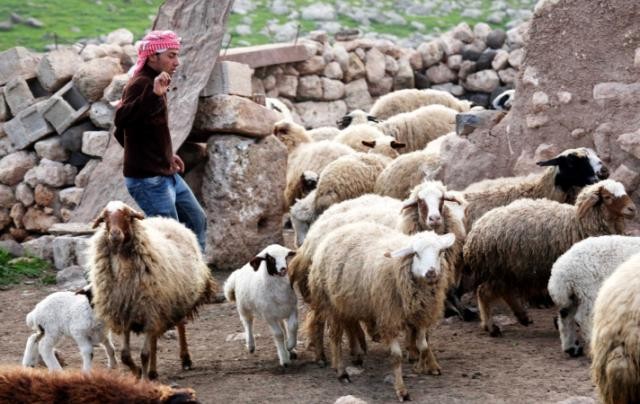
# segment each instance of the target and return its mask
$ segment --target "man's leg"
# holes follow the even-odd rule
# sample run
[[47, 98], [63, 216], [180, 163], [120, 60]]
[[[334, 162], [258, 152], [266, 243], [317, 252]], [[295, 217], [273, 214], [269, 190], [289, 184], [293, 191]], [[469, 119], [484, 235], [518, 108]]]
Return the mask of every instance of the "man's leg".
[[139, 178], [133, 178], [125, 177], [125, 184], [129, 193], [143, 211], [147, 217], [158, 216], [173, 218], [178, 220], [178, 214], [175, 206], [176, 194], [171, 176], [155, 176], [157, 177]]
[[175, 205], [179, 220], [195, 233], [202, 252], [205, 253], [206, 239], [206, 230], [207, 224], [204, 210], [195, 197], [193, 193], [181, 176], [174, 174], [175, 186]]

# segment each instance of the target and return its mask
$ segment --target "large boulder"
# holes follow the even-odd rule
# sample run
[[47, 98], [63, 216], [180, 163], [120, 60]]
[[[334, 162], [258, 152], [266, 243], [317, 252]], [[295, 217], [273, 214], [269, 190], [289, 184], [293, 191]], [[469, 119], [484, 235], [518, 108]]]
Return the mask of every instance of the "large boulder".
[[204, 179], [200, 191], [208, 222], [207, 235], [208, 239], [207, 258], [216, 268], [235, 269], [245, 264], [258, 252], [268, 245], [275, 243], [282, 244], [283, 191], [285, 184], [287, 153], [286, 147], [273, 136], [258, 140], [230, 135], [211, 136], [207, 144], [208, 160], [204, 169]]
[[114, 76], [123, 73], [119, 59], [111, 57], [104, 57], [90, 60], [81, 65], [73, 76], [73, 81], [75, 86], [88, 101], [93, 102], [100, 100], [103, 97], [104, 91], [110, 84]]
[[278, 114], [274, 111], [243, 97], [231, 95], [215, 95], [217, 96], [201, 98], [198, 109], [193, 128], [197, 131], [213, 133], [235, 133], [255, 137], [262, 137], [270, 135], [274, 124], [279, 120]]

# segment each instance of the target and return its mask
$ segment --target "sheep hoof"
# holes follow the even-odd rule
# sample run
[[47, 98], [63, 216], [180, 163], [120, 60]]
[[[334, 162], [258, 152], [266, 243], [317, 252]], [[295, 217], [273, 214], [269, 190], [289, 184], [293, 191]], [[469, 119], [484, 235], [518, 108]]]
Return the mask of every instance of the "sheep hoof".
[[289, 355], [290, 359], [298, 359], [298, 357], [297, 353], [293, 351], [289, 351]]
[[148, 375], [149, 380], [154, 380], [158, 379], [158, 375], [157, 371], [150, 371], [149, 370]]
[[348, 373], [345, 372], [338, 376], [338, 380], [343, 383], [351, 383], [350, 377], [349, 377]]
[[492, 325], [490, 332], [490, 336], [493, 337], [502, 337], [503, 335], [501, 330], [496, 324]]
[[518, 319], [518, 320], [521, 325], [526, 326], [527, 326], [533, 323], [533, 322], [528, 316], [524, 316]]
[[190, 358], [188, 357], [186, 357], [182, 359], [182, 366], [183, 370], [191, 370], [192, 368], [192, 363]]
[[581, 346], [577, 347], [573, 347], [566, 350], [565, 351], [571, 358], [575, 358], [579, 357], [583, 355], [583, 347]]
[[355, 357], [351, 362], [354, 366], [359, 366], [360, 368], [363, 364], [363, 359], [360, 357]]
[[249, 347], [248, 349], [249, 353], [253, 354], [255, 351], [255, 347]]
[[398, 390], [397, 389], [396, 394], [400, 402], [408, 401], [412, 401], [411, 400], [409, 393], [404, 389], [400, 390]]
[[465, 307], [463, 311], [463, 321], [467, 322], [474, 321], [478, 320], [479, 316], [477, 309], [473, 309], [468, 307]]

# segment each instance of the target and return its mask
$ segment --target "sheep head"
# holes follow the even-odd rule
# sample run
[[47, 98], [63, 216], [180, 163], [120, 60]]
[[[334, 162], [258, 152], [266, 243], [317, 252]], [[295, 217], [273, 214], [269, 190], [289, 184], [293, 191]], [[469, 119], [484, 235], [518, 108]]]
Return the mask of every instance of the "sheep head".
[[364, 139], [361, 143], [365, 146], [371, 149], [370, 152], [376, 153], [392, 158], [399, 156], [399, 152], [396, 150], [406, 147], [406, 144], [396, 141], [393, 137], [384, 135], [373, 140], [368, 141]]
[[287, 259], [294, 256], [296, 252], [284, 247], [276, 244], [272, 244], [267, 247], [258, 254], [249, 262], [254, 271], [258, 271], [262, 263], [265, 262], [268, 275], [273, 276], [277, 275], [282, 277], [287, 275], [288, 269]]
[[115, 247], [123, 245], [131, 240], [132, 228], [132, 224], [134, 220], [140, 220], [144, 219], [144, 214], [140, 213], [124, 203], [120, 201], [110, 201], [94, 221], [92, 227], [97, 228], [101, 223], [105, 223], [107, 236], [110, 244]]
[[437, 283], [440, 278], [442, 272], [441, 267], [441, 251], [450, 248], [454, 243], [456, 239], [454, 233], [448, 233], [444, 235], [439, 235], [431, 231], [428, 231], [412, 235], [410, 245], [395, 251], [385, 253], [385, 257], [396, 258], [412, 257], [411, 273], [417, 278], [425, 278], [428, 284], [432, 284]]
[[592, 149], [588, 148], [578, 148], [576, 149], [567, 149], [554, 158], [544, 161], [536, 162], [540, 166], [553, 166], [557, 167], [555, 182], [563, 191], [567, 191], [574, 187], [583, 187], [595, 183], [600, 180], [606, 179], [609, 175], [609, 171], [602, 161]]
[[376, 117], [368, 114], [361, 110], [357, 109], [345, 115], [339, 120], [336, 123], [339, 129], [343, 129], [351, 125], [364, 124], [372, 122], [373, 123], [377, 123], [380, 121]]
[[409, 197], [403, 204], [403, 209], [417, 208], [418, 219], [421, 230], [430, 230], [434, 231], [438, 234], [444, 233], [445, 224], [442, 217], [445, 202], [449, 201], [463, 206], [466, 203], [461, 198], [447, 191], [446, 187], [439, 181], [425, 181], [414, 188]]
[[605, 218], [614, 220], [622, 218], [627, 219], [631, 219], [635, 216], [636, 210], [635, 205], [625, 190], [624, 186], [619, 182], [612, 180], [604, 180], [586, 188], [580, 193], [576, 202], [578, 217], [583, 219], [588, 212], [601, 205], [604, 209]]

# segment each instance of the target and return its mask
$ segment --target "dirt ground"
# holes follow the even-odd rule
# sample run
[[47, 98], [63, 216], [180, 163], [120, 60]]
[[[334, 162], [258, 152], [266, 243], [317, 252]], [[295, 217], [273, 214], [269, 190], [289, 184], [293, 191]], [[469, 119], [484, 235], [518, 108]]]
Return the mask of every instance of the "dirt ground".
[[[312, 361], [311, 354], [304, 350], [305, 335], [300, 335], [299, 358], [285, 372], [279, 368], [274, 344], [266, 324], [260, 320], [256, 321], [256, 353], [249, 354], [240, 335], [242, 328], [233, 303], [205, 305], [199, 318], [187, 327], [194, 370], [181, 371], [178, 355], [178, 344], [171, 332], [159, 341], [159, 375], [162, 383], [193, 387], [202, 403], [245, 403], [272, 402], [307, 403], [333, 403], [338, 397], [350, 394], [372, 403], [396, 402], [392, 385], [385, 381], [390, 373], [388, 354], [382, 345], [370, 342], [362, 373], [352, 375], [352, 384], [340, 384], [331, 368], [321, 368]], [[516, 323], [505, 308], [499, 318], [505, 325], [503, 338], [492, 338], [481, 331], [477, 322], [465, 323], [455, 319], [446, 319], [434, 330], [431, 341], [443, 372], [441, 376], [414, 375], [408, 362], [404, 367], [405, 379], [413, 401], [427, 403], [554, 403], [576, 396], [597, 397], [589, 375], [589, 362], [587, 358], [570, 359], [561, 352], [559, 339], [552, 323], [554, 309], [534, 309], [529, 311], [535, 323], [526, 328]], [[0, 293], [0, 317], [2, 324], [0, 331], [0, 364], [19, 364], [30, 331], [25, 324], [25, 316], [36, 303], [57, 288], [20, 285]], [[59, 348], [70, 368], [80, 367], [80, 357], [74, 343], [67, 340]], [[96, 348], [94, 366], [106, 368], [106, 357], [102, 349]], [[216, 272], [215, 276], [222, 283], [230, 272]], [[133, 346], [139, 349], [141, 340], [136, 338]]]

